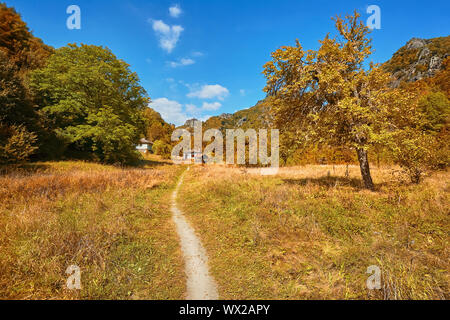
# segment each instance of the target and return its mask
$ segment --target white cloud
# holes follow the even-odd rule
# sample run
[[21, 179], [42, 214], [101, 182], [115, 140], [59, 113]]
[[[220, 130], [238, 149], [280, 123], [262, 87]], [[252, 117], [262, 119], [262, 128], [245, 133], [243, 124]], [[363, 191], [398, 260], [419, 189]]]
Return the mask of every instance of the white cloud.
[[188, 113], [192, 115], [197, 115], [201, 113], [201, 109], [192, 104], [187, 104], [186, 107], [187, 114]]
[[220, 100], [222, 100], [229, 95], [229, 90], [226, 88], [220, 85], [204, 85], [198, 90], [191, 91], [187, 96], [187, 97], [191, 98], [210, 99], [217, 98]]
[[188, 118], [187, 114], [183, 110], [182, 105], [176, 101], [172, 101], [165, 98], [160, 98], [153, 101], [149, 104], [149, 107], [160, 113], [164, 120], [175, 125], [179, 126], [184, 124]]
[[246, 94], [246, 91], [243, 89], [240, 90], [240, 95], [243, 96], [247, 95]]
[[182, 66], [186, 66], [195, 64], [195, 60], [188, 58], [183, 58], [178, 61], [175, 61], [169, 62], [169, 64], [172, 68], [176, 68]]
[[204, 54], [203, 53], [199, 51], [196, 51], [192, 53], [192, 56], [195, 57], [202, 57]]
[[178, 18], [182, 13], [182, 11], [180, 7], [178, 6], [180, 5], [176, 5], [169, 8], [169, 10], [170, 16], [174, 18]]
[[218, 102], [210, 103], [204, 102], [201, 109], [211, 111], [215, 111], [221, 108], [222, 106], [222, 104]]
[[159, 41], [160, 47], [167, 51], [170, 54], [176, 46], [178, 42], [182, 32], [184, 31], [183, 27], [178, 25], [170, 26], [166, 24], [161, 20], [151, 20], [153, 24], [153, 29], [158, 37], [159, 37]]

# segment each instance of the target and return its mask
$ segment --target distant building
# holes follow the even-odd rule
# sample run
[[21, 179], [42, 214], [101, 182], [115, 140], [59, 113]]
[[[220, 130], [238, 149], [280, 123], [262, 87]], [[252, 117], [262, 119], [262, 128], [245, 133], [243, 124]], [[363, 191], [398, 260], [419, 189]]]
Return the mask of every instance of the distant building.
[[139, 143], [136, 147], [136, 149], [140, 152], [145, 154], [149, 153], [153, 153], [152, 152], [153, 143], [150, 141], [144, 138], [142, 139], [141, 139]]

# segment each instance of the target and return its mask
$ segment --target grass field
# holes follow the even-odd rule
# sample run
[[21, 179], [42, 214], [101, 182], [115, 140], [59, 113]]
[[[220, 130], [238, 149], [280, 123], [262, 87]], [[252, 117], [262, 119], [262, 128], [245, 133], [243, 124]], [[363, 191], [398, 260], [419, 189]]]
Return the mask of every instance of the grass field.
[[[78, 162], [38, 163], [19, 168], [3, 167], [0, 172], [0, 298], [5, 299], [182, 299], [185, 294], [185, 280], [180, 249], [170, 218], [170, 196], [176, 181], [183, 168], [160, 162], [149, 161], [141, 168], [123, 168]], [[65, 272], [70, 265], [80, 266], [82, 290], [72, 291], [65, 288], [68, 276]]]
[[[359, 169], [352, 166], [346, 178], [346, 167], [307, 166], [281, 169], [279, 175], [272, 177], [263, 177], [250, 170], [218, 167], [196, 167], [187, 174], [179, 198], [179, 203], [199, 234], [210, 256], [210, 268], [218, 284], [221, 298], [226, 299], [449, 299], [449, 226], [449, 172], [436, 173], [419, 185], [413, 185], [399, 179], [394, 168], [373, 169], [373, 174], [377, 189], [375, 193], [361, 189]], [[382, 290], [368, 290], [366, 284], [368, 266], [377, 265], [382, 271]]]
[[[256, 169], [193, 166], [186, 174], [177, 202], [199, 235], [209, 255], [210, 271], [218, 284], [220, 299], [449, 299], [449, 172], [438, 172], [429, 177], [421, 185], [414, 185], [400, 179], [398, 170], [389, 167], [373, 169], [376, 192], [363, 190], [358, 167], [351, 167], [347, 176], [345, 166], [313, 166], [282, 168], [277, 176], [261, 176]], [[154, 159], [137, 168], [123, 168], [80, 162], [37, 163], [18, 167], [0, 167], [0, 299], [183, 299], [186, 295], [186, 277], [178, 238], [171, 220], [170, 203], [175, 184], [184, 168]], [[73, 291], [66, 288], [66, 269], [71, 265], [80, 266], [82, 290]], [[382, 270], [382, 289], [367, 290], [367, 268], [374, 265]]]

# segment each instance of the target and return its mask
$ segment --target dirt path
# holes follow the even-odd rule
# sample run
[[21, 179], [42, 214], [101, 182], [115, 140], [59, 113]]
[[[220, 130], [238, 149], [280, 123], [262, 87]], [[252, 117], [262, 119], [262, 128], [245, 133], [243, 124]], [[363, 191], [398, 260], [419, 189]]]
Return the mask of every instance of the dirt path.
[[194, 230], [189, 224], [182, 212], [176, 205], [176, 201], [179, 189], [183, 181], [184, 174], [183, 174], [173, 194], [172, 201], [172, 206], [173, 220], [175, 224], [180, 241], [185, 263], [185, 270], [187, 277], [187, 300], [216, 300], [219, 298], [216, 284], [214, 280], [209, 274], [207, 254], [200, 241], [196, 235]]

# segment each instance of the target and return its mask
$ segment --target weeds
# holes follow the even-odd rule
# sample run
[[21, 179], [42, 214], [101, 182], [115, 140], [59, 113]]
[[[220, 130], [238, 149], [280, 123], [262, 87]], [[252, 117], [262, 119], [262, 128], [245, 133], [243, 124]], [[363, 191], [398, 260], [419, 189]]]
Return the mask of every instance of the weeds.
[[[180, 194], [180, 204], [194, 224], [210, 254], [211, 269], [219, 284], [221, 297], [228, 299], [449, 299], [449, 249], [448, 173], [442, 172], [430, 177], [421, 185], [399, 183], [392, 180], [392, 171], [397, 168], [380, 168], [374, 171], [376, 192], [367, 191], [362, 188], [357, 167], [350, 167], [347, 175], [347, 167], [308, 166], [281, 169], [279, 175], [272, 177], [261, 177], [250, 169], [243, 173], [238, 169], [218, 167], [196, 167], [186, 178]], [[367, 266], [378, 265], [382, 271], [382, 290], [367, 290]]]
[[[184, 277], [182, 261], [177, 239], [172, 230], [168, 205], [172, 188], [181, 168], [164, 164], [147, 168], [134, 169], [77, 162], [61, 162], [40, 164], [18, 168], [4, 167], [0, 179], [0, 298], [5, 299], [181, 299], [184, 294]], [[66, 268], [71, 265], [80, 266], [82, 274], [82, 291], [71, 291], [66, 288]]]

